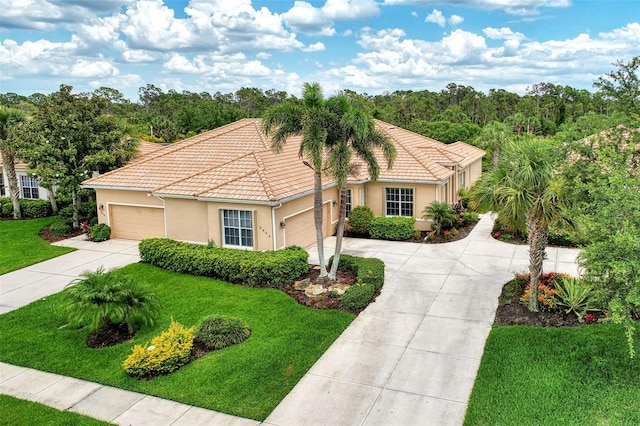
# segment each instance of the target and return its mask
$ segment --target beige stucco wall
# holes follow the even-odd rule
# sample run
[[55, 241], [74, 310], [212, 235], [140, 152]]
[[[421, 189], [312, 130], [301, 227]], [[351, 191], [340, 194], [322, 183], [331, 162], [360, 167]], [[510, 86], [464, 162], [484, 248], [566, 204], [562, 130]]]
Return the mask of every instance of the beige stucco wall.
[[208, 212], [206, 203], [191, 199], [164, 198], [165, 202], [165, 216], [167, 233], [167, 237], [172, 239], [197, 242], [207, 242], [209, 237], [209, 231]]
[[208, 234], [202, 242], [212, 241], [219, 247], [224, 247], [222, 232], [222, 210], [228, 209], [237, 210], [247, 210], [253, 212], [253, 226], [254, 230], [253, 235], [254, 250], [273, 250], [272, 240], [271, 207], [263, 205], [232, 203], [208, 202], [198, 201], [205, 207], [208, 227]]
[[469, 167], [469, 171], [470, 170], [468, 174], [469, 186], [470, 187], [479, 179], [482, 173], [482, 159], [479, 159], [471, 164]]

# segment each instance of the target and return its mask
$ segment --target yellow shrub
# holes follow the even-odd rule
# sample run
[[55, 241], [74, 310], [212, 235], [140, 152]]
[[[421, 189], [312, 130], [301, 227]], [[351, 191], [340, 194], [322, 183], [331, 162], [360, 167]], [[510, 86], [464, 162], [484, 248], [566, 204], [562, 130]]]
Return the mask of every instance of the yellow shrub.
[[180, 324], [172, 320], [169, 329], [152, 339], [151, 345], [145, 348], [139, 345], [135, 345], [131, 355], [123, 362], [122, 366], [128, 374], [134, 377], [152, 377], [157, 375], [168, 374], [178, 369], [190, 361], [191, 351], [193, 343], [193, 328], [187, 329]]

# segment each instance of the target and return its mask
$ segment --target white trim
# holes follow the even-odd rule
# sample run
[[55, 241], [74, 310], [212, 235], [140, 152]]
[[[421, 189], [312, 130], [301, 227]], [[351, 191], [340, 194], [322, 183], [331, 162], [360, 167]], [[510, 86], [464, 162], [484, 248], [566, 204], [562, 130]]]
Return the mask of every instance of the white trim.
[[277, 250], [277, 239], [276, 234], [277, 230], [276, 223], [276, 215], [275, 210], [280, 208], [284, 205], [281, 202], [280, 205], [276, 206], [272, 206], [271, 211], [272, 215], [272, 229], [273, 249], [274, 251]]
[[[384, 196], [383, 200], [384, 206], [384, 217], [415, 217], [416, 189], [415, 187], [411, 186], [383, 186], [384, 190]], [[386, 189], [412, 189], [412, 212], [411, 216], [406, 216], [402, 215], [402, 208], [401, 206], [403, 202], [400, 200], [398, 200], [398, 205], [399, 215], [387, 215], [387, 196]], [[401, 199], [401, 190], [398, 195]]]
[[[255, 250], [257, 242], [256, 237], [255, 227], [256, 219], [256, 209], [238, 209], [222, 208], [218, 208], [218, 215], [220, 219], [221, 231], [221, 247], [226, 248], [230, 248], [244, 250]], [[225, 240], [225, 236], [224, 229], [225, 231], [224, 218], [223, 210], [242, 212], [240, 211], [251, 212], [251, 220], [252, 246], [234, 245], [226, 244]], [[240, 242], [242, 243], [242, 237], [243, 236], [239, 235]], [[238, 218], [239, 222], [240, 220], [239, 216]]]

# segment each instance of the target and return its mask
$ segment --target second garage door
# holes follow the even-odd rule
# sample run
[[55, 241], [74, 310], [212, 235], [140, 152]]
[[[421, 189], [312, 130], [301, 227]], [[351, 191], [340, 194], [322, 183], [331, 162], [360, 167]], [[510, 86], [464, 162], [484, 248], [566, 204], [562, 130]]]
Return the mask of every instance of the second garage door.
[[[316, 242], [313, 209], [311, 209], [286, 219], [285, 220], [285, 230], [286, 246], [297, 245], [303, 247], [307, 247]], [[323, 215], [323, 232], [326, 237], [328, 235], [330, 226], [330, 208], [329, 204], [324, 204]]]
[[119, 238], [135, 240], [141, 240], [147, 238], [165, 237], [164, 209], [160, 208], [136, 206], [109, 205], [110, 225], [112, 229], [112, 238]]

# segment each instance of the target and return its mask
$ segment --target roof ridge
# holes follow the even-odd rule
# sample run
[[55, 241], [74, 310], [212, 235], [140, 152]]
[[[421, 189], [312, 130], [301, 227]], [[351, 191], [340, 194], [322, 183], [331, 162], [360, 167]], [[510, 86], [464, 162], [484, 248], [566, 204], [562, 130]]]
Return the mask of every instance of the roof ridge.
[[[444, 147], [432, 147], [439, 152], [448, 159], [452, 161], [452, 162], [459, 163], [460, 159], [464, 159], [465, 157], [448, 150], [445, 145]], [[458, 159], [454, 158], [458, 156]]]
[[[237, 121], [215, 128], [167, 146], [154, 152], [142, 156], [139, 161], [134, 161], [119, 168], [100, 175], [97, 177], [107, 176], [114, 172], [133, 167], [176, 152], [202, 142], [200, 137], [206, 134], [226, 127], [230, 128], [215, 136], [220, 136], [240, 128], [245, 127], [251, 123], [242, 124], [242, 122], [247, 121], [247, 119], [242, 119]], [[167, 184], [159, 188], [168, 186], [171, 184]], [[195, 139], [191, 141], [188, 139]]]
[[258, 152], [254, 152], [254, 157], [258, 165], [257, 172], [266, 194], [270, 200], [275, 200], [276, 198], [272, 188], [267, 177], [264, 163]]
[[253, 120], [253, 124], [257, 127], [257, 132], [263, 145], [266, 151], [267, 150], [271, 150], [271, 146], [267, 139], [266, 135], [263, 134], [262, 129], [258, 125], [262, 120], [258, 118], [257, 118]]
[[152, 192], [158, 191], [159, 190], [176, 184], [180, 182], [183, 182], [189, 179], [202, 174], [213, 170], [219, 168], [223, 167], [231, 163], [239, 160], [253, 153], [249, 152], [238, 157], [236, 157], [226, 162], [216, 165], [210, 167], [202, 170], [200, 170], [194, 173], [161, 186], [154, 188]]
[[216, 189], [229, 184], [230, 183], [239, 180], [256, 173], [259, 170], [256, 168], [234, 177], [226, 181], [208, 188], [202, 191], [196, 192], [195, 194], [196, 196]]
[[[398, 139], [392, 136], [390, 132], [386, 131], [388, 129], [385, 129], [385, 133], [395, 141], [397, 145], [399, 145], [406, 152], [423, 167], [430, 173], [434, 176], [437, 175], [431, 171], [429, 166], [426, 164], [419, 158], [410, 150]], [[402, 128], [380, 121], [380, 122], [388, 125], [411, 133], [415, 133]], [[423, 136], [416, 133], [417, 136]]]

